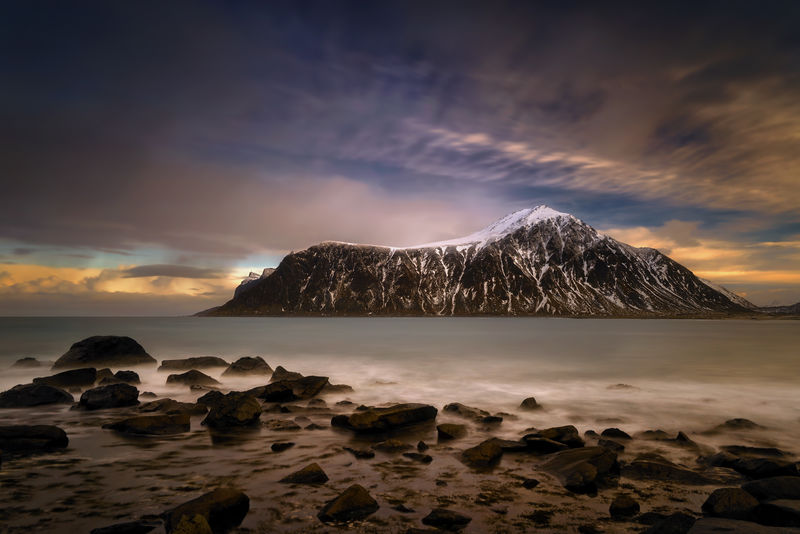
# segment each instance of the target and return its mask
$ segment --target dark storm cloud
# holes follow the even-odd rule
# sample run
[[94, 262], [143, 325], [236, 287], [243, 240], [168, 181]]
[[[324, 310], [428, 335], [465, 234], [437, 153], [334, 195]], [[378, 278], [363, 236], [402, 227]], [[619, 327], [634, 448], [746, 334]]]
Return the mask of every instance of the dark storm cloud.
[[158, 265], [141, 265], [122, 271], [121, 276], [123, 278], [157, 277], [176, 278], [192, 278], [205, 279], [218, 278], [224, 275], [220, 271], [212, 269], [205, 269], [182, 265], [156, 264]]

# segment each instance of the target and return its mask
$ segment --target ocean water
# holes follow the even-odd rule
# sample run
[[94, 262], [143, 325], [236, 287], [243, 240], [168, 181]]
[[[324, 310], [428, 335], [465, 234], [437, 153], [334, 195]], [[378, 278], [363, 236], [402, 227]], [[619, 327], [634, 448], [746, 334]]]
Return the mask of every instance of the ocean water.
[[[633, 434], [644, 430], [685, 431], [701, 448], [687, 449], [667, 443], [636, 440], [625, 447], [621, 462], [643, 452], [657, 452], [689, 468], [697, 468], [696, 457], [726, 444], [776, 446], [796, 455], [800, 450], [800, 321], [590, 320], [531, 318], [0, 318], [0, 391], [51, 372], [46, 368], [31, 370], [8, 369], [15, 359], [28, 356], [52, 362], [78, 340], [97, 334], [130, 335], [158, 360], [211, 354], [232, 361], [241, 356], [262, 356], [271, 366], [330, 377], [332, 383], [352, 385], [354, 392], [326, 396], [330, 411], [292, 413], [264, 412], [262, 419], [299, 417], [301, 426], [313, 421], [326, 429], [279, 432], [268, 427], [221, 437], [200, 424], [202, 416], [192, 417], [192, 431], [178, 436], [134, 438], [101, 429], [101, 425], [136, 409], [81, 412], [64, 405], [0, 410], [0, 424], [57, 424], [66, 430], [71, 441], [67, 451], [2, 462], [0, 485], [11, 489], [0, 496], [0, 522], [11, 532], [56, 532], [69, 523], [77, 532], [162, 511], [220, 485], [240, 486], [251, 498], [251, 510], [242, 526], [249, 532], [328, 532], [314, 515], [321, 505], [354, 481], [363, 484], [381, 501], [381, 509], [358, 532], [400, 532], [419, 523], [434, 501], [465, 511], [475, 518], [465, 532], [527, 532], [532, 528], [528, 514], [538, 506], [552, 514], [547, 531], [576, 533], [578, 525], [605, 517], [613, 490], [594, 497], [572, 496], [536, 467], [537, 460], [526, 455], [506, 455], [495, 473], [476, 475], [459, 462], [460, 451], [491, 436], [516, 439], [529, 429], [574, 424], [581, 433], [615, 426]], [[342, 446], [370, 446], [362, 438], [328, 427], [332, 413], [346, 412], [334, 402], [346, 399], [356, 403], [426, 402], [441, 409], [445, 403], [459, 402], [507, 415], [499, 427], [472, 425], [466, 439], [437, 443], [435, 428], [427, 427], [399, 437], [413, 444], [420, 438], [430, 444], [434, 462], [423, 469], [396, 456], [378, 454], [374, 461], [354, 461]], [[698, 510], [713, 486], [690, 489], [627, 481], [646, 498], [642, 511]], [[165, 383], [166, 375], [151, 368], [136, 368], [144, 380], [139, 390], [192, 402], [200, 393]], [[293, 491], [277, 480], [313, 461], [321, 464], [332, 480], [323, 486]], [[509, 494], [505, 514], [490, 513], [477, 494], [489, 488], [492, 495]], [[757, 430], [707, 432], [730, 418], [748, 418], [764, 427]], [[223, 389], [244, 389], [265, 383], [265, 378], [228, 380], [218, 369], [205, 372], [221, 380]], [[535, 495], [519, 489], [519, 476], [534, 476], [543, 482]], [[544, 408], [531, 412], [518, 410], [521, 400], [533, 395]], [[281, 454], [270, 453], [270, 443], [292, 440], [297, 446]], [[604, 526], [605, 532], [627, 532], [635, 526], [617, 522]], [[387, 504], [401, 501], [416, 512], [400, 514]], [[441, 410], [438, 422], [463, 422]]]

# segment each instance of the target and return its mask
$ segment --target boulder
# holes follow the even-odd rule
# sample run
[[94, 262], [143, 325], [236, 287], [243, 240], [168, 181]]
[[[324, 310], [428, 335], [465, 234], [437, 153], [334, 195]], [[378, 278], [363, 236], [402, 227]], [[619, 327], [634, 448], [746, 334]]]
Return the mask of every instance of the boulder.
[[115, 379], [114, 375], [110, 368], [103, 368], [97, 370], [96, 377], [97, 383], [105, 379]]
[[325, 523], [336, 522], [345, 522], [361, 520], [376, 512], [379, 508], [378, 503], [374, 500], [366, 489], [360, 485], [354, 484], [334, 499], [328, 502], [320, 511], [317, 516], [319, 520]]
[[193, 518], [197, 515], [202, 516], [208, 523], [214, 533], [224, 532], [240, 524], [249, 511], [249, 499], [247, 495], [240, 491], [228, 488], [220, 488], [178, 506], [162, 514], [166, 532], [170, 533], [174, 531], [183, 517]]
[[542, 464], [541, 469], [555, 476], [565, 488], [576, 493], [594, 493], [600, 487], [608, 484], [619, 471], [619, 466], [616, 453], [602, 447], [582, 447], [554, 453]]
[[717, 481], [705, 475], [677, 465], [671, 462], [662, 456], [655, 454], [644, 454], [637, 457], [631, 462], [625, 465], [622, 470], [622, 476], [628, 478], [636, 480], [654, 480], [668, 482], [676, 482], [691, 485], [709, 485], [717, 483]]
[[460, 438], [465, 436], [467, 432], [466, 426], [461, 424], [447, 424], [441, 424], [437, 426], [438, 439], [441, 441], [446, 440], [450, 440]]
[[139, 411], [145, 413], [161, 412], [168, 414], [176, 414], [203, 415], [207, 413], [208, 408], [205, 404], [195, 403], [197, 404], [180, 402], [168, 398], [155, 400], [139, 406]]
[[719, 534], [723, 533], [730, 534], [789, 534], [793, 533], [800, 534], [800, 529], [793, 529], [760, 525], [753, 522], [721, 518], [713, 518], [710, 517], [698, 519], [688, 531], [688, 534]]
[[443, 411], [469, 419], [479, 423], [498, 423], [503, 421], [502, 417], [497, 416], [493, 416], [487, 411], [477, 408], [472, 407], [459, 403], [451, 403], [443, 406]]
[[390, 439], [375, 444], [370, 447], [373, 449], [381, 452], [392, 453], [397, 453], [408, 450], [414, 448], [410, 444], [394, 439]]
[[783, 450], [773, 447], [757, 447], [737, 445], [728, 445], [720, 447], [722, 451], [741, 457], [769, 457], [782, 458], [787, 457], [790, 455]]
[[766, 428], [750, 420], [743, 418], [736, 418], [725, 421], [727, 422], [720, 424], [705, 433], [716, 433], [728, 431], [753, 430], [758, 430]]
[[33, 384], [42, 384], [62, 388], [80, 387], [81, 388], [93, 386], [97, 380], [97, 372], [95, 368], [81, 368], [62, 372], [46, 377], [33, 378]]
[[301, 430], [300, 425], [296, 422], [291, 420], [283, 419], [271, 419], [264, 422], [265, 426], [271, 430], [276, 431], [297, 431]]
[[523, 440], [526, 444], [527, 449], [531, 452], [538, 454], [548, 454], [568, 449], [569, 448], [566, 444], [543, 437], [539, 434], [529, 434], [523, 437]]
[[223, 376], [242, 376], [265, 375], [272, 373], [272, 369], [262, 357], [242, 357], [234, 362], [223, 372]]
[[131, 406], [139, 404], [138, 397], [138, 389], [128, 384], [121, 383], [98, 387], [85, 391], [81, 396], [79, 402], [79, 407], [88, 410], [122, 407]]
[[122, 382], [127, 383], [133, 385], [138, 385], [141, 383], [139, 375], [135, 372], [130, 370], [118, 370], [113, 376]]
[[161, 521], [135, 520], [137, 521], [132, 521], [110, 525], [105, 527], [96, 528], [90, 531], [90, 534], [146, 534], [152, 531], [156, 528], [161, 525]]
[[187, 515], [183, 515], [178, 524], [172, 532], [175, 534], [214, 534], [207, 520], [202, 515], [195, 515], [192, 519]]
[[54, 363], [53, 369], [81, 368], [90, 366], [95, 367], [147, 365], [157, 364], [156, 360], [146, 352], [140, 344], [128, 336], [93, 336], [73, 344], [67, 352]]
[[267, 402], [283, 402], [308, 399], [312, 398], [321, 393], [328, 383], [328, 377], [311, 376], [294, 379], [282, 380], [258, 387], [247, 392]]
[[294, 446], [296, 444], [293, 442], [276, 442], [271, 445], [271, 450], [274, 452], [282, 452]]
[[303, 378], [303, 376], [301, 373], [288, 371], [282, 366], [277, 366], [272, 375], [270, 382], [274, 382], [286, 380], [297, 380]]
[[709, 516], [736, 519], [750, 519], [755, 508], [760, 503], [751, 494], [740, 488], [721, 488], [714, 491], [707, 499], [702, 506], [702, 511]]
[[35, 368], [40, 367], [45, 365], [44, 363], [39, 361], [33, 357], [25, 357], [17, 360], [10, 366], [13, 368]]
[[640, 509], [639, 503], [629, 495], [619, 495], [610, 503], [609, 512], [612, 518], [625, 518], [634, 516], [639, 513]]
[[185, 371], [195, 369], [199, 369], [218, 368], [222, 367], [227, 368], [230, 364], [222, 358], [211, 356], [206, 356], [202, 357], [193, 357], [180, 359], [162, 360], [161, 364], [158, 368], [158, 371]]
[[201, 386], [213, 386], [220, 385], [220, 382], [213, 378], [197, 370], [193, 369], [180, 374], [171, 374], [167, 377], [166, 384], [180, 384], [188, 386], [200, 385]]
[[358, 449], [345, 446], [342, 449], [350, 453], [358, 459], [370, 459], [375, 457], [375, 453], [371, 450], [365, 449]]
[[0, 408], [9, 408], [30, 407], [49, 404], [70, 403], [74, 402], [73, 396], [69, 393], [57, 387], [43, 384], [23, 384], [15, 386], [9, 390], [0, 393]]
[[742, 474], [754, 479], [769, 478], [783, 476], [800, 476], [800, 470], [796, 462], [768, 457], [763, 458], [741, 458], [733, 463], [730, 467]]
[[572, 425], [566, 425], [568, 426], [554, 427], [542, 430], [537, 433], [540, 437], [559, 442], [571, 448], [583, 447], [585, 443], [579, 434], [577, 429]]
[[498, 463], [503, 453], [503, 451], [499, 444], [492, 439], [489, 439], [477, 445], [462, 452], [461, 461], [470, 467], [478, 469], [483, 469], [492, 467]]
[[741, 488], [760, 501], [766, 501], [784, 499], [800, 499], [800, 477], [783, 476], [766, 478], [746, 483]]
[[685, 534], [690, 531], [696, 520], [693, 516], [683, 513], [678, 512], [670, 515], [653, 523], [650, 527], [645, 530], [642, 534]]
[[613, 451], [617, 453], [624, 452], [625, 446], [618, 442], [614, 440], [608, 439], [600, 439], [597, 444], [598, 446], [606, 448]]
[[607, 428], [601, 432], [600, 436], [606, 438], [616, 439], [631, 440], [632, 438], [629, 434], [617, 428]]
[[423, 453], [417, 452], [409, 452], [407, 453], [403, 453], [403, 456], [410, 459], [421, 463], [428, 464], [432, 462], [433, 458], [429, 455]]
[[[219, 404], [224, 400], [225, 396], [223, 393], [217, 390], [213, 390], [206, 393], [197, 399], [197, 404], [204, 405], [208, 407], [209, 409]], [[251, 392], [246, 392], [249, 394]]]
[[122, 433], [140, 435], [167, 435], [183, 433], [190, 431], [190, 422], [189, 415], [184, 414], [166, 415], [140, 416], [124, 419], [120, 421], [104, 424], [102, 428], [114, 430]]
[[281, 483], [298, 484], [323, 484], [329, 480], [328, 476], [317, 463], [313, 463], [300, 470], [286, 476], [280, 480]]
[[0, 450], [17, 453], [28, 453], [68, 447], [68, 438], [66, 432], [59, 427], [46, 425], [12, 425], [10, 426], [0, 426]]
[[405, 426], [435, 420], [438, 410], [433, 406], [422, 404], [400, 404], [383, 408], [370, 408], [366, 410], [356, 412], [348, 416], [334, 416], [331, 421], [332, 426], [344, 427], [359, 433], [382, 432]]
[[471, 521], [471, 517], [465, 515], [454, 511], [442, 508], [436, 508], [422, 519], [422, 523], [442, 530], [453, 531], [459, 531], [464, 529]]
[[539, 405], [534, 397], [529, 397], [524, 399], [520, 405], [520, 408], [524, 410], [537, 410], [541, 409], [541, 405]]
[[522, 440], [511, 440], [496, 438], [490, 438], [489, 442], [490, 441], [500, 446], [503, 452], [531, 452], [526, 442]]
[[212, 428], [220, 428], [250, 426], [258, 423], [262, 410], [260, 404], [256, 398], [246, 393], [232, 392], [223, 396], [215, 405], [211, 406], [208, 414], [202, 423]]
[[762, 503], [757, 506], [754, 513], [756, 517], [757, 522], [766, 525], [778, 527], [800, 527], [800, 500], [788, 499], [780, 499]]

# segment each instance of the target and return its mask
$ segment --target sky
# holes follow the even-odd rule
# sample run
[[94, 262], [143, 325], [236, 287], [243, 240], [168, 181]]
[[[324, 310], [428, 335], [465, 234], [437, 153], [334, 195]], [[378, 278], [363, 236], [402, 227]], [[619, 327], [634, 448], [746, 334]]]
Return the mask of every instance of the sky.
[[544, 204], [572, 214], [624, 243], [657, 248], [697, 273], [763, 306], [800, 302], [800, 2], [605, 2], [402, 1], [138, 2], [6, 0], [0, 4], [0, 315], [185, 315], [225, 302], [246, 273], [276, 266], [285, 254], [327, 240], [404, 246], [468, 235], [513, 210]]

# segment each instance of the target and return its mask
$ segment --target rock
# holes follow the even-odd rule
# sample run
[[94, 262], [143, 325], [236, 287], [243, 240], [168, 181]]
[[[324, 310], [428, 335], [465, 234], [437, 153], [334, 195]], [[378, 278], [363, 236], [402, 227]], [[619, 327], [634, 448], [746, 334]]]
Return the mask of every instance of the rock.
[[282, 452], [294, 446], [296, 444], [293, 442], [276, 442], [271, 445], [271, 450], [274, 452]]
[[503, 422], [503, 417], [502, 417], [498, 415], [490, 415], [482, 418], [478, 421], [484, 424], [499, 424]]
[[96, 381], [99, 382], [105, 379], [115, 379], [114, 375], [110, 368], [103, 368], [96, 371]]
[[536, 410], [541, 409], [541, 405], [539, 405], [534, 397], [529, 397], [524, 399], [520, 405], [520, 408], [524, 410]]
[[687, 534], [696, 522], [695, 518], [687, 514], [681, 512], [672, 514], [661, 520], [655, 523], [641, 534]]
[[780, 499], [772, 501], [765, 502], [758, 505], [755, 510], [756, 521], [761, 524], [778, 527], [800, 527], [800, 500], [784, 499]]
[[453, 424], [445, 423], [437, 426], [437, 433], [439, 441], [446, 440], [450, 440], [460, 438], [465, 436], [467, 432], [466, 426], [462, 424]]
[[492, 416], [489, 412], [478, 408], [470, 407], [460, 403], [451, 403], [443, 406], [443, 411], [478, 422], [483, 422], [484, 418]]
[[377, 443], [371, 446], [372, 449], [382, 452], [391, 453], [396, 453], [411, 449], [412, 447], [410, 444], [402, 442], [398, 440], [394, 439], [390, 439], [385, 441]]
[[139, 404], [138, 397], [138, 390], [136, 387], [122, 383], [98, 387], [85, 391], [81, 396], [79, 402], [79, 407], [88, 410], [93, 410], [131, 406]]
[[322, 484], [328, 481], [329, 479], [327, 475], [317, 463], [313, 463], [281, 479], [279, 482], [293, 484]]
[[186, 371], [194, 369], [206, 369], [213, 368], [228, 367], [229, 363], [222, 358], [210, 356], [194, 357], [180, 359], [162, 360], [161, 364], [158, 368], [158, 371]]
[[511, 440], [496, 438], [490, 438], [489, 442], [490, 441], [496, 444], [501, 448], [503, 452], [531, 452], [526, 442], [522, 440]]
[[257, 424], [262, 412], [261, 406], [255, 397], [245, 393], [235, 392], [231, 392], [222, 396], [214, 405], [210, 406], [210, 411], [201, 424], [214, 428], [242, 427]]
[[173, 532], [179, 524], [183, 517], [193, 518], [197, 515], [202, 516], [208, 523], [214, 533], [223, 532], [240, 524], [249, 511], [249, 498], [243, 492], [228, 488], [220, 488], [178, 506], [162, 514], [165, 522], [165, 528], [167, 533]]
[[627, 384], [621, 383], [616, 384], [608, 385], [606, 389], [611, 390], [616, 390], [620, 391], [629, 390], [636, 390], [640, 389], [638, 387]]
[[102, 428], [114, 430], [122, 433], [140, 435], [167, 435], [183, 433], [190, 431], [190, 422], [189, 415], [185, 414], [167, 415], [141, 416], [129, 418], [119, 421], [103, 425]]
[[105, 377], [101, 379], [97, 382], [97, 385], [102, 386], [114, 384], [126, 383], [125, 382], [118, 379], [112, 375], [113, 376], [107, 377]]
[[498, 463], [503, 453], [503, 451], [499, 444], [490, 439], [476, 446], [463, 451], [461, 457], [461, 461], [470, 467], [480, 469], [492, 467]]
[[754, 497], [744, 490], [739, 488], [721, 488], [714, 491], [707, 499], [702, 506], [702, 511], [706, 514], [715, 517], [720, 517], [734, 519], [749, 519], [752, 515], [754, 509], [760, 503]]
[[274, 431], [298, 431], [302, 428], [295, 422], [290, 420], [282, 419], [269, 419], [264, 423], [267, 428]]
[[[162, 412], [168, 414], [176, 414], [203, 415], [207, 413], [208, 409], [206, 405], [198, 403], [195, 404], [176, 401], [172, 399], [165, 398], [143, 404], [139, 406], [139, 411], [145, 413]], [[139, 396], [145, 396], [143, 394]]]
[[771, 458], [742, 458], [731, 466], [734, 470], [751, 478], [755, 479], [768, 478], [782, 476], [800, 476], [800, 470], [796, 462]]
[[39, 367], [44, 366], [44, 362], [39, 362], [36, 358], [32, 357], [25, 357], [17, 360], [10, 366], [13, 368], [35, 368]]
[[68, 436], [60, 427], [44, 425], [11, 425], [9, 426], [0, 426], [0, 450], [4, 452], [25, 453], [44, 451], [68, 447]]
[[536, 487], [540, 484], [539, 480], [532, 478], [527, 478], [522, 481], [522, 486], [527, 489], [532, 489]]
[[332, 426], [344, 427], [359, 433], [381, 432], [418, 423], [434, 420], [437, 414], [437, 409], [432, 406], [423, 404], [399, 404], [390, 407], [382, 408], [372, 408], [354, 413], [349, 416], [335, 416], [331, 421]]
[[286, 380], [297, 380], [303, 378], [303, 376], [301, 373], [288, 371], [282, 366], [278, 366], [274, 371], [270, 380], [271, 383], [274, 382]]
[[140, 397], [145, 398], [156, 398], [159, 396], [154, 393], [149, 391], [145, 391], [140, 393]]
[[765, 501], [785, 499], [800, 499], [800, 477], [781, 476], [777, 477], [766, 478], [746, 483], [741, 488], [760, 501]]
[[203, 516], [199, 514], [190, 519], [187, 515], [182, 516], [182, 517], [173, 531], [173, 534], [214, 534], [207, 520]]
[[322, 393], [330, 394], [334, 394], [349, 393], [355, 391], [351, 386], [344, 384], [334, 384], [328, 383], [323, 387]]
[[782, 458], [790, 456], [789, 454], [782, 450], [774, 447], [756, 447], [736, 445], [721, 446], [722, 451], [741, 457], [769, 457]]
[[571, 448], [578, 448], [584, 446], [584, 441], [580, 436], [577, 429], [572, 425], [566, 425], [568, 426], [555, 427], [542, 430], [537, 433], [541, 437], [562, 443]]
[[417, 444], [417, 449], [419, 452], [423, 452], [428, 451], [429, 447], [425, 442], [420, 440]]
[[421, 463], [428, 464], [432, 462], [433, 458], [429, 455], [417, 452], [412, 452], [408, 453], [403, 453], [403, 456], [410, 459]]
[[123, 366], [146, 365], [152, 365], [158, 362], [147, 353], [139, 343], [127, 336], [93, 336], [73, 344], [67, 352], [54, 363], [53, 369], [59, 369], [108, 366], [118, 367]]
[[601, 437], [616, 439], [630, 440], [633, 438], [629, 434], [617, 428], [607, 428], [600, 433]]
[[359, 449], [348, 447], [343, 447], [343, 450], [347, 451], [354, 455], [358, 459], [370, 459], [375, 457], [375, 453], [373, 451], [366, 449]]
[[663, 441], [667, 441], [671, 439], [668, 434], [662, 430], [647, 430], [636, 434], [637, 438], [646, 440]]
[[715, 433], [727, 431], [754, 430], [764, 429], [764, 427], [750, 420], [743, 418], [735, 418], [726, 421], [726, 422], [715, 427], [706, 433]]
[[0, 393], [0, 408], [9, 408], [30, 407], [49, 404], [70, 403], [74, 402], [73, 396], [69, 393], [57, 387], [44, 384], [23, 384], [15, 386], [9, 390]]
[[459, 531], [465, 528], [471, 521], [471, 517], [465, 515], [457, 512], [442, 508], [436, 508], [430, 512], [427, 516], [422, 519], [423, 524], [447, 531]]
[[271, 368], [263, 358], [259, 357], [242, 357], [234, 362], [223, 372], [222, 376], [241, 376], [264, 375], [268, 375], [273, 372]]
[[311, 376], [290, 380], [282, 380], [271, 383], [265, 386], [260, 386], [247, 392], [267, 402], [284, 402], [298, 400], [309, 399], [321, 393], [328, 383], [328, 377]]
[[553, 453], [546, 462], [542, 464], [541, 468], [555, 476], [565, 488], [576, 493], [594, 493], [598, 487], [608, 484], [611, 478], [619, 472], [619, 466], [616, 453], [601, 447], [582, 447]]
[[193, 369], [181, 374], [172, 374], [167, 377], [166, 384], [182, 384], [188, 386], [198, 385], [203, 386], [213, 386], [220, 385], [220, 382], [209, 376], [197, 370]]
[[323, 430], [327, 428], [326, 426], [320, 425], [316, 423], [311, 423], [302, 428], [305, 430], [309, 430], [311, 431], [318, 430]]
[[598, 446], [606, 448], [613, 451], [616, 453], [624, 452], [625, 446], [616, 441], [608, 439], [599, 439], [598, 442]]
[[93, 386], [97, 379], [97, 372], [95, 368], [81, 368], [62, 372], [56, 374], [51, 376], [45, 377], [33, 378], [33, 384], [39, 384], [48, 385], [61, 388], [79, 387], [81, 388]]
[[526, 444], [527, 449], [531, 452], [538, 454], [548, 454], [568, 449], [569, 447], [563, 443], [542, 437], [538, 434], [529, 434], [523, 437], [523, 440]]
[[146, 534], [162, 524], [160, 522], [141, 520], [128, 522], [120, 523], [104, 527], [96, 528], [91, 530], [90, 534]]
[[135, 372], [130, 370], [118, 370], [114, 375], [117, 379], [125, 383], [133, 385], [137, 385], [141, 384], [139, 375]]
[[318, 408], [322, 409], [327, 408], [327, 402], [323, 399], [319, 398], [315, 398], [310, 400], [309, 400], [307, 404], [307, 407], [312, 408]]
[[695, 522], [693, 526], [688, 530], [688, 534], [711, 534], [732, 533], [736, 534], [740, 533], [745, 534], [781, 534], [800, 533], [799, 529], [791, 529], [776, 527], [764, 526], [751, 522], [721, 518], [701, 518]]
[[638, 502], [629, 495], [618, 495], [612, 502], [609, 508], [609, 512], [612, 518], [623, 518], [635, 516], [640, 510], [640, 506]]
[[378, 503], [374, 500], [366, 489], [358, 484], [354, 484], [348, 488], [336, 498], [328, 502], [320, 511], [317, 516], [319, 520], [325, 523], [334, 522], [345, 522], [361, 520], [376, 512], [379, 508]]
[[219, 404], [224, 401], [225, 395], [221, 392], [216, 390], [212, 390], [203, 395], [197, 399], [197, 404], [201, 404], [206, 406], [210, 408]]
[[716, 481], [704, 475], [677, 465], [657, 454], [645, 454], [637, 457], [631, 462], [623, 467], [622, 472], [622, 476], [636, 480], [654, 480], [672, 482], [677, 482], [692, 485], [708, 485], [715, 484]]

